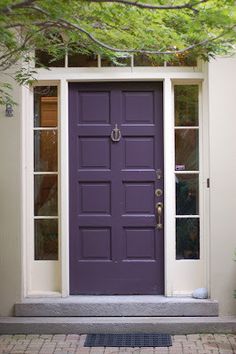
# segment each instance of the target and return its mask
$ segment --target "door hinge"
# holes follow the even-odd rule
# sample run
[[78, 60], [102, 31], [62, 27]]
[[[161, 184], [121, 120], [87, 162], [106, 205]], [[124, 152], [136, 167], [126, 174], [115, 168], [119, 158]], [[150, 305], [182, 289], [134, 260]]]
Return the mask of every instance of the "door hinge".
[[207, 178], [207, 188], [210, 188], [210, 178]]

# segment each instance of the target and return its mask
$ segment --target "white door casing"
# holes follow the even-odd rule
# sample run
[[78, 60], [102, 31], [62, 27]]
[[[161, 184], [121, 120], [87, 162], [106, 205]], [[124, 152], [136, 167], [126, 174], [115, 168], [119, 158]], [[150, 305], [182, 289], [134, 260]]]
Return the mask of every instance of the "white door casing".
[[[182, 295], [189, 295], [194, 288], [202, 286], [209, 288], [208, 270], [209, 258], [208, 254], [209, 232], [209, 190], [205, 182], [209, 176], [208, 145], [208, 110], [207, 93], [208, 87], [206, 70], [201, 71], [170, 68], [163, 68], [159, 71], [155, 68], [130, 70], [126, 68], [98, 68], [92, 70], [86, 69], [59, 68], [50, 70], [38, 69], [37, 86], [57, 85], [59, 89], [59, 143], [58, 148], [59, 160], [59, 232], [60, 238], [59, 247], [60, 255], [58, 261], [34, 261], [33, 229], [33, 205], [34, 201], [33, 186], [33, 90], [22, 87], [22, 140], [23, 162], [22, 166], [23, 186], [23, 221], [22, 225], [24, 270], [23, 275], [24, 292], [21, 296], [69, 296], [69, 290], [69, 192], [68, 133], [68, 82], [75, 81], [89, 81], [93, 82], [106, 81], [163, 81], [164, 93], [164, 154], [165, 208], [165, 292], [165, 296]], [[199, 84], [199, 105], [200, 137], [199, 141], [200, 153], [200, 182], [201, 238], [201, 260], [175, 260], [175, 204], [174, 141], [174, 97], [173, 90], [174, 84]]]

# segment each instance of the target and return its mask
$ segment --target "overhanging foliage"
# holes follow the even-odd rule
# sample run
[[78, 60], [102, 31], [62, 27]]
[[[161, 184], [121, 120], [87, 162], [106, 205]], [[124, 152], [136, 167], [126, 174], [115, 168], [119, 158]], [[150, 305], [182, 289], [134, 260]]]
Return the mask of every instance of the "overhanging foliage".
[[[137, 1], [129, 0], [14, 0], [1, 0], [0, 7], [0, 67], [2, 72], [10, 68], [24, 57], [26, 61], [31, 59], [32, 51], [36, 48], [47, 51], [55, 58], [60, 58], [68, 51], [78, 51], [82, 53], [94, 52], [113, 59], [133, 53], [145, 53], [151, 55], [153, 61], [170, 60], [174, 57], [189, 55], [200, 57], [206, 60], [218, 54], [223, 54], [231, 52], [235, 43], [236, 8], [234, 0], [143, 0]], [[15, 77], [20, 84], [31, 81], [32, 71], [24, 72], [19, 68], [15, 73]]]

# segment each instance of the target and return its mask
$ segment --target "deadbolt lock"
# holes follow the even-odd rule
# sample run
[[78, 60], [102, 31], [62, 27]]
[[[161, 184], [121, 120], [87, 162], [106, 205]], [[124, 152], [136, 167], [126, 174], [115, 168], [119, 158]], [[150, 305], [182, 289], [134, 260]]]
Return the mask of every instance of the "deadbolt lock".
[[163, 192], [162, 189], [156, 189], [155, 194], [157, 197], [158, 197], [162, 196]]

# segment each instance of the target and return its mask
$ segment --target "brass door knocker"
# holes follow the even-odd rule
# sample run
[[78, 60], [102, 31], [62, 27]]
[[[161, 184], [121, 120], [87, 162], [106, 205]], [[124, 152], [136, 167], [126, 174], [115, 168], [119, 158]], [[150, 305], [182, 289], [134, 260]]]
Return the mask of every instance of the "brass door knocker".
[[119, 142], [121, 138], [121, 132], [117, 125], [118, 124], [115, 124], [115, 128], [112, 130], [111, 134], [111, 138], [113, 142]]

